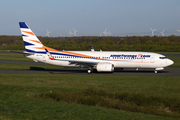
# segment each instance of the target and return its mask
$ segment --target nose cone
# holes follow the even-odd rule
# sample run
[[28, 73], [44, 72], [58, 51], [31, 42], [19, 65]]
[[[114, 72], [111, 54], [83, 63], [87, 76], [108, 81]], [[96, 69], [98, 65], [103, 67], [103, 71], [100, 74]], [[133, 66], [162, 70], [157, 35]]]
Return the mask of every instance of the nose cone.
[[169, 67], [171, 65], [175, 63], [171, 60], [169, 59], [168, 58], [167, 63]]

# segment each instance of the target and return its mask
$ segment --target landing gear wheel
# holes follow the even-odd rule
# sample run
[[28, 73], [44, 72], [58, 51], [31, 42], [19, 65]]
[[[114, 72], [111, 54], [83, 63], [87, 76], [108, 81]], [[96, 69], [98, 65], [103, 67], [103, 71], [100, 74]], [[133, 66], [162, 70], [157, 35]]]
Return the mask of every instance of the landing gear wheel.
[[92, 70], [90, 69], [88, 69], [87, 73], [90, 74], [92, 73]]

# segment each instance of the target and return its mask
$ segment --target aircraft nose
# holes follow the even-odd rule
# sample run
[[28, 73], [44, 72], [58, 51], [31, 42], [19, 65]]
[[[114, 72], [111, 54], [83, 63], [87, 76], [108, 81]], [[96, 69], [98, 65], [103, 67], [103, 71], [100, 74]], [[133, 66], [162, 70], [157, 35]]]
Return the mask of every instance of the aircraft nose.
[[168, 65], [170, 65], [174, 64], [174, 62], [172, 60], [168, 59], [168, 63], [167, 61]]

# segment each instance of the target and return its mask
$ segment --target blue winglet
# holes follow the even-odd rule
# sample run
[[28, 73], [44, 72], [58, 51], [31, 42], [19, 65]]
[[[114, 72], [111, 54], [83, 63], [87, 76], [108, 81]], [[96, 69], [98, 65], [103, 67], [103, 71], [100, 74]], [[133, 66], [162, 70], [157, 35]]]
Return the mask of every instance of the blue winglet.
[[94, 51], [93, 47], [91, 46], [90, 45], [91, 51]]

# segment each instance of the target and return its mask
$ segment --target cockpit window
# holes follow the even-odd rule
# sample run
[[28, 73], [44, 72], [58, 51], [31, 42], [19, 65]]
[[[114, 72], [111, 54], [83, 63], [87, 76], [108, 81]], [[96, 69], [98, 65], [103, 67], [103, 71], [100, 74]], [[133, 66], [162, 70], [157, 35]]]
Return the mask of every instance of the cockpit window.
[[159, 57], [159, 59], [168, 59], [165, 57]]

